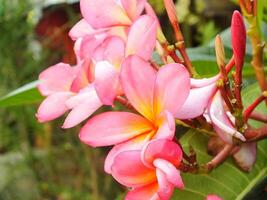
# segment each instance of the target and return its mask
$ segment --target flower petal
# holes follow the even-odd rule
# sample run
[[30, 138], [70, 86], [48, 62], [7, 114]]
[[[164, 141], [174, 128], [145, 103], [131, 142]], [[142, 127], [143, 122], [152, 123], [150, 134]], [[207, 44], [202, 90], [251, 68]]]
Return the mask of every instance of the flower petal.
[[157, 192], [161, 200], [169, 200], [173, 193], [174, 187], [167, 179], [166, 174], [159, 169], [157, 167], [156, 172], [157, 178], [159, 187], [158, 192]]
[[166, 111], [165, 112], [161, 114], [160, 119], [156, 120], [159, 121], [159, 126], [157, 132], [154, 138], [157, 139], [167, 139], [172, 140], [175, 134], [175, 126], [176, 126], [174, 117], [173, 116], [170, 112]]
[[99, 99], [94, 89], [85, 93], [81, 94], [81, 98], [80, 99], [76, 97], [75, 99], [80, 102], [72, 102], [75, 101], [75, 100], [71, 99], [69, 99], [66, 103], [66, 105], [70, 104], [70, 102], [76, 103], [77, 104], [68, 115], [62, 127], [63, 128], [70, 128], [75, 126], [87, 118], [91, 115], [99, 108], [102, 106], [102, 102]]
[[211, 194], [207, 196], [206, 200], [223, 200], [221, 198], [216, 195], [211, 195]]
[[149, 141], [154, 134], [153, 130], [149, 133], [140, 135], [130, 140], [120, 144], [115, 145], [110, 151], [107, 156], [105, 160], [105, 164], [104, 166], [105, 172], [110, 174], [111, 172], [111, 167], [113, 163], [114, 158], [120, 153], [124, 151], [135, 150], [141, 150], [144, 145]]
[[42, 72], [39, 76], [40, 83], [38, 84], [38, 88], [42, 95], [47, 96], [57, 92], [60, 92], [69, 91], [71, 86], [72, 82], [76, 76], [74, 68], [73, 69], [70, 65], [63, 63], [59, 63], [55, 65], [50, 67]]
[[154, 97], [154, 111], [153, 111], [155, 116], [160, 116], [161, 112], [166, 110], [172, 113], [172, 114], [176, 114], [177, 112], [184, 103], [189, 94], [190, 88], [190, 81], [189, 74], [182, 64], [169, 64], [160, 68], [157, 75], [156, 79]]
[[137, 56], [130, 56], [125, 59], [122, 65], [121, 76], [121, 81], [123, 90], [130, 102], [135, 108], [139, 112], [147, 118], [151, 120], [154, 118], [152, 105], [153, 101], [153, 96], [154, 84], [156, 76], [156, 72], [149, 63]]
[[105, 112], [94, 117], [89, 120], [81, 130], [79, 136], [82, 142], [95, 147], [100, 146], [104, 146], [116, 144], [127, 141], [128, 140], [143, 133], [150, 132], [152, 128], [149, 121], [142, 117], [138, 115], [132, 113], [126, 112]]
[[82, 38], [86, 36], [91, 35], [102, 33], [108, 30], [106, 29], [100, 29], [96, 30], [92, 28], [92, 26], [84, 19], [82, 19], [74, 25], [71, 30], [70, 29], [69, 35], [74, 41], [78, 39], [78, 38]]
[[184, 186], [182, 179], [180, 175], [180, 171], [171, 163], [166, 160], [165, 160], [158, 158], [157, 159], [153, 161], [154, 166], [158, 169], [159, 169], [166, 175], [166, 179], [172, 184], [176, 187], [183, 190]]
[[158, 189], [158, 185], [156, 181], [155, 183], [150, 184], [143, 187], [134, 188], [134, 189], [128, 192], [125, 198], [125, 200], [160, 200], [160, 198], [157, 193]]
[[144, 15], [139, 18], [135, 22], [131, 27], [129, 33], [127, 42], [126, 47], [126, 56], [133, 55], [137, 55], [146, 60], [149, 60], [151, 57], [156, 44], [157, 23], [157, 21], [152, 17], [148, 15]]
[[236, 130], [234, 128], [226, 113], [224, 106], [223, 100], [221, 96], [220, 92], [217, 92], [212, 101], [210, 106], [210, 110], [209, 112], [211, 120], [213, 124], [214, 128], [221, 138], [223, 140], [228, 143], [232, 144], [232, 138], [233, 136], [243, 141], [246, 141], [245, 137], [239, 132]]
[[94, 60], [98, 61], [102, 61], [105, 60], [112, 64], [115, 68], [119, 70], [121, 66], [122, 61], [125, 55], [125, 44], [123, 40], [120, 37], [114, 36], [110, 37], [109, 37], [103, 41], [103, 43], [97, 47], [97, 48], [94, 53]]
[[190, 93], [188, 97], [183, 105], [176, 114], [175, 117], [179, 119], [191, 119], [199, 116], [203, 114], [217, 89], [215, 82], [214, 84], [210, 84], [210, 85], [198, 88], [194, 88], [190, 90]]
[[154, 168], [154, 164], [153, 163], [155, 159], [163, 159], [170, 162], [175, 166], [179, 166], [180, 163], [182, 159], [183, 154], [180, 146], [174, 142], [170, 140], [162, 139], [155, 139], [157, 140], [153, 140], [145, 145], [142, 150], [141, 158], [143, 162], [147, 167]]
[[112, 175], [117, 181], [124, 185], [128, 187], [140, 187], [155, 182], [156, 178], [155, 170], [148, 168], [144, 166], [141, 160], [141, 156], [140, 155], [141, 151], [135, 150], [137, 151], [125, 151], [118, 154], [114, 159], [112, 167], [111, 166]]
[[72, 96], [73, 94], [74, 93], [66, 92], [58, 92], [60, 93], [56, 93], [49, 96], [42, 102], [38, 109], [36, 116], [37, 117], [39, 122], [45, 122], [50, 121], [59, 117], [69, 110], [65, 104], [66, 100]]
[[114, 67], [110, 63], [106, 61], [101, 61], [103, 62], [98, 62], [95, 67], [95, 82], [94, 80], [96, 91], [101, 101], [106, 105], [113, 105], [113, 102], [116, 97], [122, 93], [121, 88], [121, 86], [119, 78], [119, 74]]
[[216, 76], [209, 78], [195, 79], [191, 78], [190, 81], [191, 87], [194, 88], [198, 88], [203, 87], [216, 83], [216, 82], [220, 77], [220, 75], [216, 75]]
[[144, 9], [146, 1], [147, 0], [121, 0], [121, 3], [124, 9], [131, 20], [133, 21], [141, 14]]
[[247, 172], [251, 170], [256, 161], [257, 146], [256, 143], [246, 143], [248, 144], [243, 144], [238, 152], [233, 155], [235, 161], [241, 169], [242, 169]]
[[82, 15], [89, 24], [95, 29], [108, 27], [116, 25], [130, 25], [131, 21], [127, 15], [124, 10], [116, 1], [117, 0], [95, 0], [97, 1], [89, 0], [81, 0], [80, 3], [80, 8]]

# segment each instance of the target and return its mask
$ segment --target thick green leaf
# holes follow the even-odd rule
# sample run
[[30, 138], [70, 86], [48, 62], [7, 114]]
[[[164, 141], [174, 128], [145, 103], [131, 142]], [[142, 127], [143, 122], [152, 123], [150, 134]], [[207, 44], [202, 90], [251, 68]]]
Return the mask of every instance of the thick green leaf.
[[[228, 159], [225, 163], [214, 170], [209, 174], [200, 174], [196, 175], [192, 174], [182, 174], [183, 179], [185, 184], [185, 189], [182, 191], [176, 190], [175, 194], [173, 199], [203, 200], [209, 194], [216, 194], [220, 196], [225, 200], [240, 200], [244, 199], [249, 192], [260, 182], [267, 177], [267, 140], [263, 140], [258, 144], [257, 161], [251, 172], [246, 173], [238, 169], [231, 159]], [[188, 152], [190, 144], [197, 153], [198, 162], [201, 164], [204, 164], [213, 158], [207, 153], [207, 147], [208, 137], [197, 131], [190, 130], [182, 137], [180, 141], [182, 145], [186, 152]], [[256, 84], [253, 84], [245, 89], [243, 93], [244, 99], [244, 104], [247, 105], [256, 98], [259, 93], [259, 90]], [[259, 109], [266, 111], [267, 111], [265, 105]]]
[[31, 104], [40, 102], [43, 98], [38, 91], [36, 87], [38, 82], [39, 81], [34, 81], [19, 88], [12, 92], [1, 98], [0, 99], [0, 107], [20, 106], [23, 105]]

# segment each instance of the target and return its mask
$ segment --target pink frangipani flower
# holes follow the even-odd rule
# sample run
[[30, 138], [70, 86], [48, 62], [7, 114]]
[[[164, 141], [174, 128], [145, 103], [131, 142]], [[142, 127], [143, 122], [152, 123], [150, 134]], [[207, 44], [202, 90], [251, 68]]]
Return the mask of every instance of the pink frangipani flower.
[[145, 145], [141, 150], [128, 150], [122, 151], [115, 156], [114, 161], [111, 167], [111, 173], [114, 178], [123, 185], [132, 188], [128, 193], [125, 199], [130, 200], [154, 200], [158, 199], [165, 200], [169, 200], [173, 192], [174, 187], [181, 189], [185, 188], [180, 175], [180, 171], [176, 168], [180, 165], [182, 158], [183, 154], [181, 149], [179, 145], [172, 141], [164, 139], [156, 139], [158, 140], [153, 140]]
[[[175, 123], [173, 115], [182, 105], [185, 101], [189, 93], [190, 82], [188, 73], [182, 65], [178, 64], [169, 64], [164, 66], [157, 72], [152, 68], [148, 62], [137, 56], [129, 56], [123, 63], [120, 77], [124, 92], [129, 101], [142, 116], [133, 113], [125, 112], [106, 112], [96, 116], [89, 120], [80, 132], [80, 140], [93, 147], [120, 144], [114, 147], [107, 159], [105, 170], [109, 173], [113, 158], [118, 152], [124, 149], [139, 149], [145, 143], [153, 138], [160, 138], [173, 139], [175, 128]], [[123, 142], [127, 142], [126, 146]]]
[[223, 200], [221, 198], [216, 195], [210, 194], [210, 196], [209, 194], [205, 200]]

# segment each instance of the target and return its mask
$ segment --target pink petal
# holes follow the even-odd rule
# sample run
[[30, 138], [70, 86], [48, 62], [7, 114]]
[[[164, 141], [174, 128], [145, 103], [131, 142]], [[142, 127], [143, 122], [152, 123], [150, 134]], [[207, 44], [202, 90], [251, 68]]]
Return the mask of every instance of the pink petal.
[[158, 169], [159, 169], [166, 175], [166, 179], [172, 184], [176, 187], [183, 190], [184, 186], [182, 179], [180, 175], [180, 171], [176, 169], [176, 168], [172, 163], [162, 159], [158, 158], [157, 159], [153, 161], [154, 166]]
[[92, 28], [92, 26], [84, 19], [82, 19], [74, 25], [71, 30], [70, 29], [69, 35], [72, 39], [73, 40], [77, 40], [78, 38], [82, 38], [86, 36], [91, 35], [102, 33], [108, 30], [106, 29], [100, 29], [96, 30]]
[[213, 124], [214, 128], [221, 138], [223, 140], [228, 143], [232, 144], [232, 138], [233, 136], [243, 141], [246, 141], [245, 137], [239, 132], [236, 130], [234, 128], [226, 113], [224, 106], [223, 100], [221, 96], [220, 92], [217, 92], [213, 99], [211, 103], [210, 110], [209, 112], [211, 120]]
[[80, 8], [82, 15], [89, 24], [95, 29], [108, 27], [116, 25], [130, 25], [131, 21], [123, 9], [116, 1], [116, 0], [81, 0], [80, 3]]
[[153, 105], [152, 107], [153, 100], [153, 96], [154, 84], [156, 76], [156, 71], [151, 67], [149, 63], [137, 56], [130, 56], [125, 59], [122, 65], [121, 76], [121, 81], [123, 90], [130, 102], [135, 108], [139, 112], [147, 118], [151, 120], [154, 118], [153, 113]]
[[177, 112], [184, 103], [189, 94], [190, 88], [190, 83], [189, 74], [185, 68], [180, 64], [169, 64], [160, 68], [157, 75], [156, 80], [155, 86], [154, 101], [154, 114], [155, 116], [159, 116], [162, 111], [166, 110], [172, 113], [172, 114], [176, 114]]
[[233, 155], [234, 159], [240, 168], [248, 172], [249, 171], [251, 170], [256, 161], [257, 146], [256, 143], [246, 143], [248, 144], [243, 144], [238, 152]]
[[126, 198], [125, 196], [125, 200], [160, 200], [160, 198], [157, 193], [158, 189], [158, 185], [155, 181], [155, 183], [150, 184], [143, 187], [134, 188], [134, 189], [128, 192]]
[[240, 69], [243, 66], [246, 48], [246, 31], [244, 22], [242, 16], [238, 11], [234, 11], [232, 18], [231, 27], [232, 44], [234, 56], [235, 58], [235, 63], [236, 67]]
[[175, 134], [175, 127], [176, 125], [175, 120], [173, 116], [170, 112], [166, 111], [160, 116], [160, 119], [158, 120], [159, 126], [156, 134], [154, 138], [157, 139], [167, 139], [172, 140]]
[[[99, 108], [102, 106], [102, 102], [99, 99], [95, 91], [93, 90], [89, 92], [84, 93], [87, 95], [82, 94], [83, 98], [84, 99], [80, 99], [76, 98], [76, 100], [80, 101], [83, 100], [83, 102], [79, 104], [79, 102], [74, 102], [78, 104], [76, 105], [68, 115], [62, 127], [63, 128], [70, 128], [75, 126], [87, 118], [91, 115]], [[67, 100], [66, 105], [74, 100], [69, 99], [69, 102]]]
[[220, 75], [220, 74], [216, 75], [216, 76], [209, 78], [195, 79], [191, 78], [190, 81], [191, 87], [194, 88], [198, 88], [207, 86], [213, 84], [215, 84], [218, 79], [219, 81]]
[[123, 143], [115, 145], [110, 151], [107, 156], [105, 160], [105, 164], [104, 166], [105, 172], [110, 174], [111, 172], [111, 167], [113, 163], [114, 158], [120, 153], [124, 151], [135, 150], [141, 150], [144, 145], [149, 141], [154, 134], [153, 131], [152, 132], [145, 134], [143, 134], [132, 139]]
[[82, 142], [94, 147], [101, 146], [106, 146], [120, 143], [128, 140], [143, 133], [150, 132], [152, 128], [149, 122], [144, 118], [138, 115], [132, 113], [126, 112], [105, 112], [94, 117], [89, 120], [81, 130], [79, 136]]
[[223, 200], [221, 198], [216, 195], [208, 195], [206, 199], [207, 200]]
[[42, 102], [38, 109], [36, 116], [37, 117], [39, 122], [45, 122], [50, 121], [59, 117], [69, 110], [65, 104], [66, 100], [72, 96], [73, 94], [74, 93], [66, 92], [58, 92], [60, 93], [56, 93], [49, 96]]
[[146, 0], [121, 0], [121, 3], [123, 7], [130, 19], [134, 21], [142, 12], [144, 9], [144, 5], [145, 7]]
[[117, 96], [121, 94], [121, 88], [118, 71], [109, 63], [105, 61], [101, 61], [103, 62], [98, 62], [95, 67], [95, 82], [94, 80], [96, 91], [101, 101], [106, 105], [113, 105], [113, 102], [116, 97]]
[[94, 53], [94, 60], [97, 61], [101, 61], [105, 60], [109, 62], [113, 65], [114, 65], [116, 69], [120, 69], [122, 61], [125, 55], [125, 44], [123, 40], [120, 37], [114, 36], [110, 37], [109, 37], [103, 41], [103, 43], [97, 47]]
[[210, 85], [198, 88], [194, 88], [190, 90], [190, 93], [188, 97], [183, 105], [176, 114], [175, 117], [179, 119], [191, 119], [199, 116], [203, 114], [217, 89], [216, 84], [210, 84]]
[[141, 160], [141, 156], [140, 155], [141, 151], [125, 151], [120, 153], [114, 158], [112, 168], [111, 166], [112, 175], [115, 179], [123, 185], [127, 186], [128, 187], [140, 187], [155, 182], [156, 178], [155, 170], [153, 170], [144, 166]]
[[167, 179], [167, 178], [164, 172], [163, 173], [160, 169], [156, 169], [156, 173], [159, 187], [158, 192], [157, 192], [161, 200], [169, 200], [171, 197], [173, 193], [174, 187]]
[[84, 60], [80, 62], [79, 65], [76, 66], [76, 77], [73, 81], [71, 87], [71, 91], [78, 93], [80, 90], [86, 87], [90, 84], [90, 80], [92, 77], [91, 72], [90, 74], [91, 61], [89, 60]]
[[72, 82], [76, 76], [74, 68], [67, 64], [61, 63], [59, 63], [55, 65], [50, 67], [42, 72], [39, 76], [40, 84], [39, 82], [38, 88], [42, 95], [47, 96], [57, 92], [60, 92], [69, 91], [71, 86]]
[[183, 154], [181, 149], [179, 145], [172, 141], [163, 139], [156, 139], [158, 140], [153, 140], [150, 142], [143, 148], [141, 156], [143, 162], [147, 167], [154, 168], [154, 164], [153, 163], [155, 159], [163, 159], [170, 162], [171, 163], [176, 166], [180, 166], [179, 165], [182, 159]]
[[152, 17], [148, 15], [144, 15], [140, 17], [139, 17], [137, 21], [132, 25], [130, 29], [126, 46], [126, 56], [133, 55], [137, 55], [146, 60], [149, 60], [151, 57], [156, 44], [157, 23], [157, 21]]
[[99, 45], [101, 45], [106, 38], [107, 38], [107, 34], [105, 33], [94, 36], [87, 36], [83, 37], [80, 46], [80, 52], [79, 50], [80, 59], [92, 59], [93, 56], [95, 51]]

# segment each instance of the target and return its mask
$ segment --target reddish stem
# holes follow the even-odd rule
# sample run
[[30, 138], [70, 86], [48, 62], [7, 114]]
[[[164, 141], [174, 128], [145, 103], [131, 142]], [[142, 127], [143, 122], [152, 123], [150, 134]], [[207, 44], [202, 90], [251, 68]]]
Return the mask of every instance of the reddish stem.
[[244, 114], [244, 121], [247, 122], [249, 117], [250, 117], [251, 114], [260, 103], [265, 100], [266, 97], [263, 95], [262, 95], [256, 99], [251, 105], [246, 108], [246, 111], [245, 109], [243, 116]]
[[257, 129], [247, 129], [244, 134], [245, 138], [246, 136], [247, 141], [251, 142], [258, 141], [262, 139], [267, 138], [267, 125], [266, 125], [262, 127]]
[[261, 113], [256, 112], [252, 112], [249, 117], [251, 119], [259, 121], [265, 123], [267, 123], [267, 115], [265, 115]]

